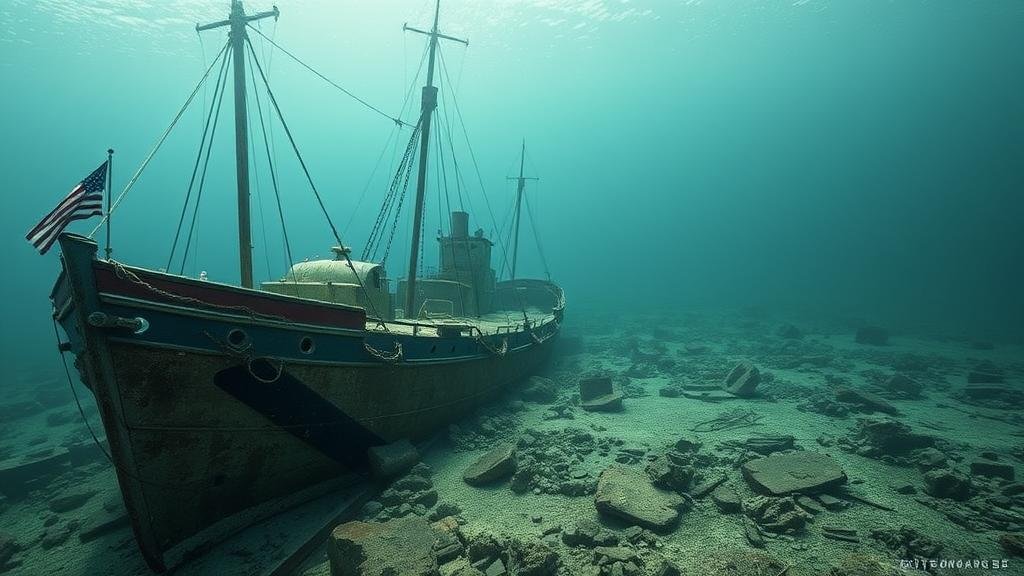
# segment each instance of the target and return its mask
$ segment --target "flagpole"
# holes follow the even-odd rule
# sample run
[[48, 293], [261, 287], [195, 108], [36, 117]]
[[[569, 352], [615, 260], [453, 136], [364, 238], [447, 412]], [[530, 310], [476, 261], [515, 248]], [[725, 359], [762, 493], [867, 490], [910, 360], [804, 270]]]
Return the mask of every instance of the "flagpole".
[[105, 249], [106, 259], [110, 261], [112, 250], [110, 243], [111, 235], [111, 207], [112, 173], [112, 161], [113, 149], [108, 149], [107, 172], [107, 187], [106, 202], [107, 206], [106, 217], [106, 244]]

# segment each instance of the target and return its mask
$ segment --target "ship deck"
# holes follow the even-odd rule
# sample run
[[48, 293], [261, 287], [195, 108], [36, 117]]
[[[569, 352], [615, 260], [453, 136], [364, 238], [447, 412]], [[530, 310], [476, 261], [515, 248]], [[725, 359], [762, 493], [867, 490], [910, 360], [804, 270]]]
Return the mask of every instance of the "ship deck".
[[[384, 322], [368, 319], [366, 325], [366, 330], [381, 332], [385, 331], [401, 334], [425, 336], [440, 336], [439, 328], [447, 326], [451, 327], [460, 326], [475, 328], [481, 335], [490, 335], [517, 332], [523, 330], [524, 311], [502, 311], [483, 315], [479, 317], [450, 317], [426, 319], [420, 319], [414, 322], [397, 320]], [[554, 316], [550, 310], [544, 310], [533, 308], [527, 308], [524, 313], [531, 326], [538, 326], [544, 323], [554, 320]]]

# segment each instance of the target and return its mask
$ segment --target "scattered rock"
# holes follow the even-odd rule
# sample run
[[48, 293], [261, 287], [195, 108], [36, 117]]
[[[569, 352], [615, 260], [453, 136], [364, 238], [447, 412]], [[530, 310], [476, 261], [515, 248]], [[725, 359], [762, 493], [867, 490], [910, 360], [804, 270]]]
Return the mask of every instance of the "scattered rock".
[[909, 483], [905, 483], [893, 487], [893, 490], [897, 493], [905, 495], [909, 495], [916, 494], [917, 490], [915, 486]]
[[826, 510], [834, 512], [845, 509], [848, 505], [845, 501], [828, 494], [819, 494], [814, 497], [821, 505]]
[[355, 521], [342, 524], [332, 531], [328, 544], [331, 576], [363, 576], [389, 574], [396, 576], [432, 576], [437, 574], [438, 566], [437, 556], [434, 547], [435, 541], [441, 536], [440, 531], [422, 518], [412, 516], [381, 523]]
[[508, 565], [514, 568], [513, 573], [517, 576], [555, 576], [558, 571], [559, 560], [558, 555], [547, 546], [539, 542], [532, 541], [512, 540], [509, 547], [509, 560]]
[[891, 419], [886, 418], [876, 419], [858, 419], [856, 430], [852, 441], [844, 439], [840, 442], [844, 447], [861, 455], [876, 458], [886, 456], [897, 458], [907, 456], [911, 451], [934, 446], [936, 441], [932, 436], [914, 433], [907, 424]]
[[846, 404], [852, 405], [864, 411], [871, 412], [880, 412], [892, 415], [900, 415], [899, 410], [884, 399], [877, 395], [870, 392], [854, 388], [844, 387], [835, 388], [835, 394], [837, 400]]
[[539, 376], [532, 376], [520, 392], [520, 396], [524, 401], [542, 404], [550, 404], [558, 399], [558, 387], [556, 383], [550, 379]]
[[881, 387], [889, 397], [900, 399], [916, 399], [921, 397], [921, 393], [924, 387], [921, 383], [901, 373], [897, 373], [889, 377]]
[[742, 521], [743, 525], [744, 534], [748, 542], [753, 546], [759, 548], [763, 548], [765, 545], [764, 539], [756, 523], [748, 517], [744, 516]]
[[673, 563], [661, 557], [654, 565], [653, 576], [682, 576], [681, 570]]
[[797, 504], [806, 511], [812, 514], [819, 514], [825, 512], [826, 509], [816, 500], [808, 496], [802, 495], [796, 495], [794, 498]]
[[928, 494], [935, 497], [961, 501], [967, 500], [970, 496], [972, 487], [970, 478], [952, 469], [938, 469], [924, 473], [925, 490]]
[[749, 362], [741, 362], [734, 367], [727, 376], [723, 386], [726, 391], [734, 395], [741, 397], [750, 397], [754, 395], [756, 388], [760, 382], [761, 378], [758, 369]]
[[780, 453], [746, 462], [742, 467], [743, 475], [755, 489], [773, 495], [784, 495], [798, 492], [806, 494], [820, 492], [844, 484], [847, 480], [846, 474], [834, 459], [824, 454], [807, 451], [798, 451], [787, 453]]
[[[505, 441], [509, 432], [518, 429], [522, 417], [521, 413], [509, 411], [499, 405], [472, 420], [448, 425], [448, 437], [455, 450], [460, 452], [490, 450], [497, 444]], [[571, 406], [566, 405], [565, 408], [568, 412], [567, 416], [571, 418]]]
[[568, 546], [583, 546], [589, 548], [596, 546], [613, 546], [619, 543], [619, 538], [615, 533], [603, 528], [595, 522], [587, 519], [584, 519], [579, 521], [572, 527], [562, 532], [562, 542]]
[[740, 512], [742, 509], [742, 503], [738, 494], [735, 488], [729, 485], [724, 484], [713, 490], [710, 496], [712, 500], [721, 512], [726, 514]]
[[690, 491], [690, 495], [694, 498], [701, 498], [710, 493], [721, 484], [727, 480], [727, 476], [723, 474], [720, 474], [706, 479], [698, 484]]
[[700, 442], [683, 437], [676, 441], [672, 446], [674, 451], [681, 453], [691, 453], [699, 451], [702, 445]]
[[803, 530], [807, 522], [811, 520], [812, 516], [797, 505], [794, 498], [790, 497], [775, 498], [766, 496], [755, 496], [743, 501], [743, 509], [748, 516], [756, 521], [760, 527], [771, 532], [790, 534], [798, 533]]
[[834, 396], [823, 392], [811, 393], [803, 402], [797, 404], [797, 409], [806, 412], [812, 412], [821, 414], [836, 418], [845, 418], [850, 412], [848, 406], [834, 400]]
[[942, 543], [936, 541], [927, 536], [923, 535], [915, 529], [907, 526], [902, 526], [894, 528], [871, 529], [871, 537], [881, 542], [897, 553], [898, 558], [939, 558], [944, 547]]
[[513, 475], [516, 469], [515, 448], [514, 444], [506, 444], [495, 448], [482, 456], [464, 471], [463, 476], [464, 481], [470, 485], [479, 486], [498, 481]]
[[12, 537], [5, 533], [0, 533], [0, 572], [3, 572], [10, 568], [13, 568], [15, 565], [12, 561], [15, 554], [21, 550], [21, 546]]
[[57, 513], [65, 513], [80, 508], [96, 494], [95, 490], [78, 493], [61, 496], [50, 500], [49, 505], [50, 510]]
[[511, 480], [510, 487], [516, 493], [529, 492], [580, 496], [593, 493], [597, 483], [584, 468], [584, 461], [589, 455], [599, 450], [605, 456], [615, 444], [612, 439], [606, 437], [597, 439], [590, 432], [577, 428], [567, 428], [559, 430], [535, 431], [530, 434], [533, 441], [525, 445], [521, 439], [517, 453], [517, 469]]
[[370, 468], [374, 475], [379, 478], [390, 478], [400, 475], [413, 467], [420, 459], [420, 455], [416, 447], [405, 438], [393, 443], [369, 448], [367, 452]]
[[651, 462], [645, 469], [652, 482], [656, 487], [681, 493], [687, 491], [694, 475], [695, 471], [692, 466], [682, 465], [668, 455], [663, 455]]
[[933, 447], [928, 447], [914, 452], [914, 462], [920, 469], [925, 471], [946, 466], [946, 454]]
[[67, 524], [61, 525], [53, 525], [45, 528], [41, 537], [40, 546], [43, 550], [48, 550], [65, 543], [77, 527], [77, 522], [68, 522]]
[[507, 571], [504, 563], [499, 557], [489, 564], [484, 572], [484, 576], [507, 576], [508, 572]]
[[680, 386], [675, 384], [672, 384], [659, 388], [658, 393], [660, 397], [675, 398], [680, 397], [684, 393], [684, 389]]
[[998, 367], [990, 361], [983, 361], [976, 365], [967, 375], [967, 384], [974, 384], [989, 383], [993, 384], [1004, 383], [1005, 378], [1003, 370]]
[[1001, 478], [1012, 482], [1015, 478], [1015, 471], [1012, 465], [987, 459], [979, 459], [970, 462], [970, 470], [973, 475], [977, 475], [995, 478]]
[[622, 409], [622, 394], [614, 392], [611, 378], [604, 376], [581, 379], [579, 385], [581, 406], [584, 410], [593, 411], [618, 411]]
[[999, 543], [1002, 548], [1008, 555], [1016, 557], [1024, 557], [1024, 536], [1018, 533], [1014, 534], [1009, 533], [1005, 533], [999, 536]]
[[776, 452], [780, 452], [794, 449], [795, 445], [795, 437], [788, 435], [763, 435], [749, 438], [741, 442], [732, 443], [731, 445], [744, 451], [766, 456]]
[[865, 326], [858, 329], [856, 333], [856, 342], [862, 344], [877, 346], [884, 346], [888, 344], [889, 335], [887, 330], [883, 328], [875, 326]]
[[679, 508], [684, 502], [680, 496], [659, 490], [651, 485], [645, 474], [634, 469], [618, 466], [611, 466], [603, 471], [599, 478], [595, 498], [595, 507], [600, 512], [652, 530], [661, 533], [671, 530], [679, 519]]

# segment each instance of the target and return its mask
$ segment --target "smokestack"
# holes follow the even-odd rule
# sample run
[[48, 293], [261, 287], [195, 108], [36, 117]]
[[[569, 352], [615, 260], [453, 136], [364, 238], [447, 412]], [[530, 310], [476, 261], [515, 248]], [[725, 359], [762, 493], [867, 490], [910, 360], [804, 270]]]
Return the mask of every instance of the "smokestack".
[[469, 213], [462, 211], [453, 211], [451, 214], [451, 238], [464, 239], [468, 237], [468, 225]]

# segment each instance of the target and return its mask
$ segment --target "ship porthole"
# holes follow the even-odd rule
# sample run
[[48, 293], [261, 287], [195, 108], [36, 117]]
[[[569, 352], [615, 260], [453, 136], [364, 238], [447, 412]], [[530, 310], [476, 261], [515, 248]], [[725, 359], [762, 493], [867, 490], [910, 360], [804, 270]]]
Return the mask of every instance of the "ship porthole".
[[315, 350], [315, 341], [310, 337], [306, 336], [301, 338], [299, 344], [299, 348], [300, 352], [307, 355], [312, 354]]
[[236, 328], [229, 330], [227, 337], [227, 343], [230, 348], [237, 350], [243, 350], [249, 347], [250, 343], [249, 335], [243, 330]]

